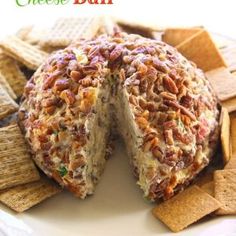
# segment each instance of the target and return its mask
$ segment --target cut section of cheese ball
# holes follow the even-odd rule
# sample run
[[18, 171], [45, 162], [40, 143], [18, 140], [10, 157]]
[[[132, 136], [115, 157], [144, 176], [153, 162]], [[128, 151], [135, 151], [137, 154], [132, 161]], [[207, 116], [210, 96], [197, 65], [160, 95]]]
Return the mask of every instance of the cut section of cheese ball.
[[122, 68], [119, 73], [120, 80], [119, 81], [117, 105], [120, 112], [116, 112], [120, 130], [124, 138], [138, 182], [146, 197], [153, 200], [163, 197], [166, 199], [172, 196], [175, 191], [179, 190], [188, 184], [204, 167], [208, 165], [216, 147], [219, 132], [218, 123], [219, 112], [217, 108], [217, 100], [211, 88], [202, 71], [196, 68], [196, 66], [188, 61], [173, 48], [163, 43], [131, 35], [125, 37], [123, 45], [127, 49], [126, 54], [123, 58]]
[[189, 183], [209, 162], [214, 152], [218, 137], [218, 112], [216, 98], [202, 72], [193, 64], [188, 61], [173, 48], [162, 42], [144, 38], [140, 36], [117, 33], [112, 36], [101, 36], [92, 40], [82, 40], [66, 49], [55, 53], [38, 70], [26, 86], [22, 104], [19, 113], [20, 124], [24, 131], [36, 163], [47, 175], [51, 176], [64, 186], [81, 198], [93, 193], [95, 185], [100, 177], [105, 165], [111, 127], [115, 125], [124, 139], [134, 172], [146, 198], [153, 200], [161, 197], [168, 198]]

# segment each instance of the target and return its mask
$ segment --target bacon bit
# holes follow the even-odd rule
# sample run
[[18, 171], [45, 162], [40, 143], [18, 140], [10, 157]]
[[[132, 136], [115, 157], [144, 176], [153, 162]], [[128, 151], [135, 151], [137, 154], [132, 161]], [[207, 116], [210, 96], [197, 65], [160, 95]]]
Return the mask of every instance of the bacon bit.
[[192, 136], [189, 134], [183, 134], [176, 128], [174, 129], [173, 130], [173, 134], [176, 139], [186, 144], [188, 144], [192, 142], [193, 140]]
[[65, 100], [65, 102], [69, 105], [70, 105], [74, 104], [75, 100], [75, 96], [74, 93], [73, 93], [69, 90], [68, 89], [63, 91], [62, 91], [60, 95], [60, 98], [64, 100]]
[[197, 143], [202, 143], [205, 139], [205, 138], [209, 131], [208, 124], [208, 122], [204, 119], [202, 119], [197, 132]]
[[178, 94], [179, 91], [175, 83], [170, 77], [166, 76], [163, 78], [163, 82], [164, 86], [168, 89], [167, 90], [171, 92], [171, 93]]

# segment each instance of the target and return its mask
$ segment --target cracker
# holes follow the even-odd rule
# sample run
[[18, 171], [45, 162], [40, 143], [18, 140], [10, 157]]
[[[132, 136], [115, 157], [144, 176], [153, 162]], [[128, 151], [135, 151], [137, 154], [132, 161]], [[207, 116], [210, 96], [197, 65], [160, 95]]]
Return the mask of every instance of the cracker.
[[107, 34], [112, 35], [117, 31], [119, 30], [119, 27], [111, 17], [103, 17], [102, 20], [102, 24], [98, 32], [97, 31], [97, 35], [104, 34], [104, 33]]
[[18, 126], [16, 125], [11, 125], [6, 127], [0, 128], [0, 171], [1, 175], [0, 182], [0, 190], [15, 186], [21, 184], [27, 183], [35, 181], [39, 179], [39, 174], [33, 162], [30, 157], [24, 138]]
[[24, 41], [25, 41], [30, 44], [32, 45], [36, 45], [36, 46], [40, 44], [43, 39], [48, 32], [48, 30], [46, 29], [42, 29], [35, 27], [33, 27], [30, 32], [26, 35]]
[[206, 75], [207, 78], [210, 82], [217, 95], [220, 101], [224, 101], [234, 97], [236, 96], [236, 79], [230, 72], [227, 68], [223, 67], [222, 67], [207, 72]]
[[9, 94], [5, 91], [1, 85], [0, 86], [0, 119], [2, 119], [9, 115], [17, 111], [18, 107], [17, 103], [11, 98]]
[[232, 154], [235, 154], [236, 156], [236, 118], [235, 116], [231, 116], [230, 119], [230, 128], [231, 142], [232, 150]]
[[160, 31], [157, 28], [145, 25], [139, 23], [135, 23], [122, 20], [118, 19], [116, 21], [119, 27], [124, 31], [131, 34], [138, 34], [145, 37], [150, 38], [154, 38], [154, 32], [156, 31]]
[[181, 53], [188, 59], [196, 63], [198, 67], [205, 71], [209, 71], [221, 67], [226, 67], [226, 64], [218, 49], [211, 38], [211, 37], [207, 31], [203, 30], [202, 30], [191, 37], [187, 39], [180, 44], [176, 46], [177, 50]]
[[39, 181], [25, 184], [23, 185], [17, 186], [7, 190], [0, 193], [0, 201], [16, 212], [23, 212], [45, 200], [61, 192], [62, 190], [55, 184], [48, 180], [41, 178]]
[[220, 201], [222, 205], [219, 210], [216, 211], [216, 214], [221, 215], [236, 214], [236, 169], [232, 169], [234, 170], [219, 170], [215, 171], [214, 175], [215, 189], [215, 198], [219, 201]]
[[229, 161], [228, 162], [225, 166], [224, 169], [236, 169], [236, 154], [233, 154]]
[[228, 69], [231, 71], [236, 71], [236, 44], [235, 44], [233, 45], [232, 45], [223, 49], [221, 49], [221, 53], [223, 56], [228, 66]]
[[162, 36], [162, 41], [166, 42], [166, 43], [171, 45], [175, 47], [176, 46], [192, 36], [197, 33], [201, 30], [203, 30], [199, 27], [194, 27], [196, 28], [167, 28], [164, 32]]
[[102, 23], [100, 18], [90, 17], [86, 17], [88, 18], [61, 18], [56, 21], [54, 25], [42, 41], [41, 44], [44, 48], [45, 46], [60, 47], [66, 47], [72, 42], [80, 38], [89, 38], [87, 39], [94, 37], [98, 31]]
[[200, 187], [201, 187], [206, 184], [212, 181], [213, 179], [213, 172], [206, 172], [208, 173], [204, 173], [200, 176], [199, 177], [196, 182], [195, 184], [199, 186]]
[[210, 195], [214, 197], [214, 181], [212, 181], [207, 183], [206, 183], [201, 186], [201, 189]]
[[223, 157], [224, 163], [227, 163], [230, 159], [232, 155], [232, 153], [230, 141], [230, 120], [229, 115], [227, 109], [223, 108], [222, 107], [221, 116], [222, 123], [221, 128], [221, 142], [223, 154]]
[[20, 62], [30, 69], [35, 70], [44, 62], [48, 55], [48, 54], [25, 42], [15, 36], [9, 36], [0, 42], [0, 48], [2, 48], [5, 54], [9, 55], [11, 57]]
[[17, 31], [16, 36], [22, 40], [25, 41], [27, 36], [31, 31], [33, 29], [33, 25], [30, 25], [23, 27]]
[[20, 69], [16, 61], [8, 56], [4, 55], [3, 54], [0, 58], [0, 74], [4, 75], [5, 79], [10, 86], [12, 91], [13, 91], [15, 96], [10, 96], [14, 98], [19, 97], [22, 95], [24, 88], [25, 85], [27, 81], [26, 77]]
[[236, 97], [229, 99], [225, 101], [221, 102], [222, 107], [226, 108], [228, 111], [230, 113], [234, 111], [236, 111]]
[[12, 99], [16, 99], [17, 97], [13, 90], [9, 84], [5, 76], [5, 75], [1, 70], [0, 68], [0, 84], [10, 96]]
[[197, 186], [193, 186], [189, 188], [178, 194], [169, 200], [162, 203], [153, 209], [154, 216], [161, 220], [165, 224], [174, 232], [177, 232], [182, 230], [191, 224], [197, 221], [203, 217], [215, 211], [220, 207], [220, 203], [215, 199], [207, 193], [202, 190]]

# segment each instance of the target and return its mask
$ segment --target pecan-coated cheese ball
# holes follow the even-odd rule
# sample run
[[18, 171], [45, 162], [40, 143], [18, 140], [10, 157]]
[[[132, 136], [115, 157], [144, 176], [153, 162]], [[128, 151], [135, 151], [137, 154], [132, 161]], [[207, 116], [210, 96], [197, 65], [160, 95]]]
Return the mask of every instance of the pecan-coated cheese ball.
[[47, 60], [36, 72], [26, 86], [19, 114], [19, 121], [30, 147], [34, 161], [45, 173], [73, 192], [79, 197], [83, 198], [92, 193], [103, 171], [110, 149], [109, 145], [114, 125], [125, 141], [132, 167], [145, 196], [151, 200], [155, 200], [162, 197], [166, 199], [185, 186], [209, 163], [216, 147], [218, 136], [218, 126], [219, 112], [217, 106], [217, 100], [202, 71], [198, 69], [172, 47], [162, 42], [124, 33], [117, 33], [112, 36], [103, 35], [91, 40], [82, 40], [50, 56]]

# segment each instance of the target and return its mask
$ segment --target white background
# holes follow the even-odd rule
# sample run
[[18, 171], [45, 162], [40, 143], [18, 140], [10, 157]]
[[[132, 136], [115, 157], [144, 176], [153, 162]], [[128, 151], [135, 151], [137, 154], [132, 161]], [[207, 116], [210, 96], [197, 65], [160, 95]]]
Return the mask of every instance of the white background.
[[9, 34], [15, 31], [20, 27], [24, 25], [28, 25], [36, 23], [44, 26], [49, 25], [58, 17], [62, 16], [66, 17], [103, 14], [115, 16], [132, 20], [140, 21], [159, 26], [184, 26], [203, 25], [213, 32], [217, 32], [231, 37], [236, 38], [236, 0], [113, 0], [114, 4], [112, 5], [90, 5], [86, 4], [80, 5], [73, 5], [71, 0], [70, 4], [63, 6], [37, 6], [17, 7], [15, 1], [16, 0], [0, 0], [0, 22], [1, 36], [7, 33]]

